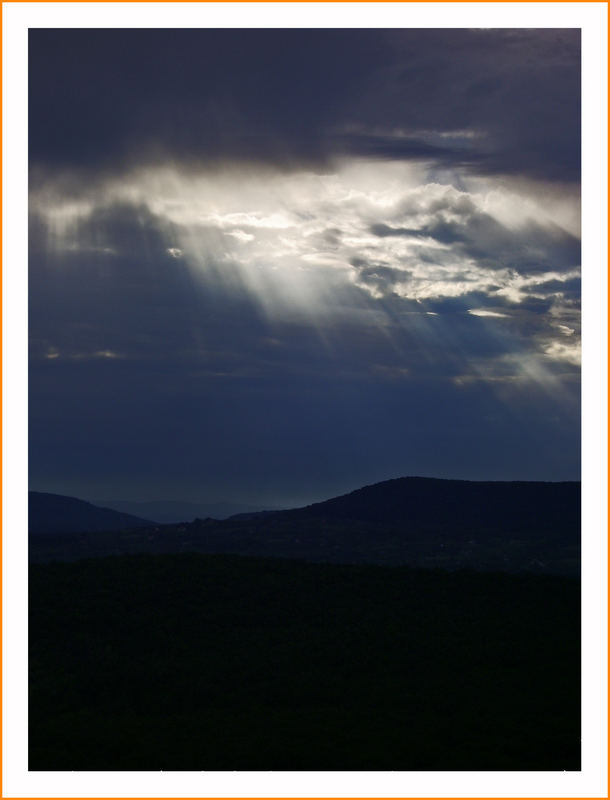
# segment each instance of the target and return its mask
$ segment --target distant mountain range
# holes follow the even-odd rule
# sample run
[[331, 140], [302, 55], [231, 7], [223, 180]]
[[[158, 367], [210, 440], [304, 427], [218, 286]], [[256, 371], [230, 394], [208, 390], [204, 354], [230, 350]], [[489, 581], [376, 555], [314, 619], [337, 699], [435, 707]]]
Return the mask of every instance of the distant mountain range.
[[74, 537], [75, 527], [65, 528], [63, 535], [54, 518], [55, 539], [35, 535], [43, 530], [31, 528], [30, 549], [32, 560], [70, 559], [114, 553], [141, 552], [183, 552], [228, 553], [342, 563], [407, 564], [420, 567], [495, 569], [509, 571], [535, 571], [577, 574], [580, 568], [580, 482], [477, 482], [405, 477], [364, 487], [353, 492], [302, 508], [283, 511], [238, 514], [226, 520], [208, 518], [177, 525], [148, 525], [138, 517], [130, 517], [122, 532], [112, 525], [103, 536], [92, 532], [102, 528], [82, 527], [82, 533]]
[[197, 517], [203, 518], [210, 517], [221, 520], [237, 514], [250, 513], [262, 511], [266, 507], [227, 502], [205, 503], [197, 503], [178, 501], [151, 501], [147, 502], [119, 501], [108, 500], [96, 502], [95, 504], [144, 518], [154, 520], [158, 523], [165, 524], [191, 521]]
[[76, 498], [48, 493], [29, 492], [28, 497], [29, 516], [28, 525], [30, 534], [120, 530], [128, 528], [147, 527], [156, 524], [149, 519], [145, 519], [108, 508], [100, 507]]

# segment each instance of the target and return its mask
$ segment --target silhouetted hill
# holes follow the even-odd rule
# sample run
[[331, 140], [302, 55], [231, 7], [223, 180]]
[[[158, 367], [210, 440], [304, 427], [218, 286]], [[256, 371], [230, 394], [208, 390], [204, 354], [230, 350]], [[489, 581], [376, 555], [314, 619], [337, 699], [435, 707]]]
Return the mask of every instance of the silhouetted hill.
[[400, 525], [410, 529], [433, 528], [456, 532], [490, 527], [497, 531], [511, 530], [523, 526], [572, 532], [580, 525], [580, 482], [482, 482], [411, 477], [403, 477], [363, 487], [350, 493], [286, 513], [297, 518], [314, 518]]
[[150, 520], [115, 511], [111, 509], [98, 507], [87, 502], [76, 498], [48, 493], [28, 492], [29, 518], [28, 526], [30, 534], [121, 530], [128, 528], [147, 527], [156, 524]]
[[228, 553], [256, 556], [289, 558], [331, 563], [365, 563], [454, 569], [467, 568], [516, 572], [531, 571], [578, 575], [580, 568], [580, 483], [474, 482], [413, 478], [403, 478], [376, 484], [330, 500], [299, 509], [244, 515], [223, 520], [197, 519], [189, 523], [103, 533], [61, 533], [30, 537], [30, 557], [32, 561], [68, 560], [113, 554], [179, 552]]

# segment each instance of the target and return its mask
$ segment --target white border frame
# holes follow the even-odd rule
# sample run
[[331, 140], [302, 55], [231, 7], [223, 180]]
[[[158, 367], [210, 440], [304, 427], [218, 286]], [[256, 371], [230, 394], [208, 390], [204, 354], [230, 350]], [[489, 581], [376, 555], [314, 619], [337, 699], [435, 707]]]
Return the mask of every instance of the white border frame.
[[[540, 797], [607, 797], [607, 542], [606, 537], [607, 445], [607, 3], [367, 3], [3, 3], [4, 202], [3, 247], [4, 416], [3, 603], [4, 684], [3, 757], [5, 797]], [[361, 772], [299, 773], [27, 772], [27, 685], [26, 676], [27, 582], [27, 131], [27, 28], [34, 27], [234, 27], [243, 27], [575, 27], [582, 28], [583, 80], [583, 573], [584, 598], [583, 769], [580, 773], [500, 772]]]

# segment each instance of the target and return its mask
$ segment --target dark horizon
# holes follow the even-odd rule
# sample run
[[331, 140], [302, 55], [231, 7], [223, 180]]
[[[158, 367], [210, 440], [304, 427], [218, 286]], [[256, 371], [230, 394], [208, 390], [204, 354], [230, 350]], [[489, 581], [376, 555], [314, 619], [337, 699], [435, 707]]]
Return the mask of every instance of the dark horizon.
[[79, 496], [65, 492], [51, 492], [31, 486], [28, 490], [30, 494], [47, 494], [76, 499], [101, 507], [112, 502], [138, 504], [145, 505], [164, 504], [213, 506], [232, 505], [255, 506], [272, 510], [286, 510], [314, 505], [339, 497], [347, 496], [360, 490], [383, 484], [389, 484], [395, 481], [413, 481], [432, 482], [436, 481], [452, 483], [499, 484], [568, 484], [581, 483], [580, 479], [569, 480], [523, 480], [518, 478], [503, 480], [480, 480], [464, 478], [442, 478], [434, 476], [410, 475], [403, 475], [369, 484], [354, 487], [344, 492], [317, 498], [291, 505], [285, 504], [281, 505], [261, 502], [232, 500], [228, 498], [209, 498], [201, 497], [187, 500], [177, 497], [154, 497], [147, 499], [124, 497], [103, 498]]
[[162, 519], [154, 511], [168, 512], [162, 505], [119, 504], [103, 508], [73, 498], [29, 492], [30, 558], [34, 560], [72, 559], [135, 552], [162, 553], [181, 552], [230, 553], [245, 556], [301, 559], [327, 563], [370, 563], [452, 569], [469, 568], [515, 572], [543, 571], [550, 574], [580, 575], [580, 482], [483, 482], [404, 477], [358, 488], [346, 494], [302, 507], [282, 510], [258, 509], [215, 515], [212, 508], [178, 508], [179, 514]]

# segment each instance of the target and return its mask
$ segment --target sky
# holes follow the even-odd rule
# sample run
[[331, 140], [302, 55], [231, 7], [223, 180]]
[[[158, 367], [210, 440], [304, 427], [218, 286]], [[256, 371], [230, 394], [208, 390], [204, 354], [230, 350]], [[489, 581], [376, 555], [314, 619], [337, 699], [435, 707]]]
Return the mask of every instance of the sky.
[[580, 32], [572, 29], [96, 29], [31, 29], [29, 36], [30, 231], [29, 236], [29, 488], [92, 499], [228, 501], [288, 507], [323, 499], [381, 480], [409, 475], [485, 480], [574, 480], [580, 478]]

